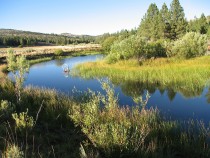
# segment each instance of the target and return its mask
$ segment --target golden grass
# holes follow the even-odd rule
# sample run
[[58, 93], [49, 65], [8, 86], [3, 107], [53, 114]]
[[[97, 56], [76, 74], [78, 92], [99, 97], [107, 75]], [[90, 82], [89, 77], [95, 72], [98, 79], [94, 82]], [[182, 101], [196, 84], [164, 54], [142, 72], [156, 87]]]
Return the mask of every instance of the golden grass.
[[1, 66], [0, 64], [0, 83], [4, 81], [6, 76], [6, 74], [2, 71], [6, 68], [6, 64], [2, 64]]
[[210, 66], [210, 56], [202, 56], [204, 57], [200, 57], [187, 60], [182, 59], [170, 58], [160, 58], [152, 60], [151, 59], [144, 61], [142, 66], [139, 65], [137, 60], [133, 59], [128, 60], [124, 60], [118, 61], [119, 62], [113, 64], [109, 64], [104, 60], [95, 62], [91, 62], [83, 64], [84, 67], [91, 68], [97, 66], [99, 69], [99, 67], [106, 68], [125, 69], [128, 70], [142, 70], [146, 68], [158, 69], [161, 68], [175, 67], [179, 66], [180, 67], [193, 67], [202, 66], [200, 67]]
[[210, 78], [210, 56], [201, 57], [187, 60], [176, 59], [174, 58], [161, 58], [153, 60], [147, 60], [140, 66], [137, 61], [133, 59], [120, 61], [114, 64], [109, 64], [105, 61], [92, 62], [83, 64], [76, 67], [76, 75], [86, 78], [93, 78], [97, 77], [99, 78], [108, 77], [113, 83], [117, 84], [129, 82], [140, 82], [146, 85], [158, 85], [162, 87], [168, 88], [169, 87], [175, 91], [175, 92], [179, 92], [184, 93], [187, 97], [191, 93], [196, 94], [200, 93], [205, 86], [206, 86], [207, 82]]
[[[39, 46], [29, 47], [17, 48], [19, 47], [12, 48], [16, 53], [18, 55], [22, 54], [27, 56], [31, 55], [29, 56], [44, 54], [54, 54], [55, 50], [60, 49], [61, 49], [66, 52], [76, 51], [91, 50], [97, 50], [101, 48], [101, 46], [97, 44], [80, 44], [78, 45], [57, 46]], [[8, 48], [0, 48], [0, 58], [5, 57], [6, 57], [6, 55]]]

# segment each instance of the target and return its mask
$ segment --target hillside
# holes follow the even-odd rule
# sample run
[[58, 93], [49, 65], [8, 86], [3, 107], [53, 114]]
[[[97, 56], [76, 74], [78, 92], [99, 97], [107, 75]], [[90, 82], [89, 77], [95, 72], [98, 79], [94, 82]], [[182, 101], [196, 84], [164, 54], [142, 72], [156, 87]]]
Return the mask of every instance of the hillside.
[[44, 45], [65, 45], [69, 44], [86, 43], [92, 43], [95, 41], [95, 37], [94, 36], [84, 35], [71, 35], [67, 33], [68, 34], [50, 34], [34, 32], [18, 30], [10, 29], [0, 29], [0, 45], [1, 47], [12, 46], [25, 46]]

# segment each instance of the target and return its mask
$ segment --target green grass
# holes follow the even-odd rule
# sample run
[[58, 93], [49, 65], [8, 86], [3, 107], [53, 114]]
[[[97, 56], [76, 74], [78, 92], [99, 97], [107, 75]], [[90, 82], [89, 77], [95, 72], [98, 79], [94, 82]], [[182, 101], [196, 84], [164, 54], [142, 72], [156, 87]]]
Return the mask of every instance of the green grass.
[[45, 58], [35, 59], [29, 61], [30, 65], [33, 65], [39, 63], [48, 61], [52, 60], [52, 57], [43, 57]]
[[172, 58], [163, 58], [151, 60], [147, 60], [142, 63], [144, 64], [140, 66], [136, 60], [128, 60], [120, 61], [114, 64], [109, 64], [105, 61], [101, 61], [89, 63], [87, 63], [80, 65], [76, 68], [77, 72], [77, 75], [81, 76], [85, 78], [99, 77], [109, 77], [114, 84], [121, 84], [122, 86], [129, 82], [132, 85], [138, 84], [145, 85], [152, 85], [149, 87], [158, 87], [161, 89], [170, 89], [175, 92], [179, 92], [183, 94], [183, 95], [187, 97], [196, 96], [201, 94], [204, 87], [206, 86], [207, 82], [210, 78], [210, 57], [208, 56], [201, 57], [187, 60], [180, 60]]

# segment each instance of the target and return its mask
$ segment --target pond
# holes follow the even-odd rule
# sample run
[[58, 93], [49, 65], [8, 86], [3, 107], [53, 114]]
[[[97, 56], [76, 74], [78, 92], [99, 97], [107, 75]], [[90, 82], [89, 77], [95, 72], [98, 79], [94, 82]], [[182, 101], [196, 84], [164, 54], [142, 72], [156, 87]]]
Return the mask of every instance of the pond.
[[[208, 123], [210, 119], [210, 89], [207, 87], [205, 87], [196, 92], [184, 91], [182, 86], [179, 91], [174, 91], [172, 87], [163, 87], [155, 85], [150, 85], [142, 83], [141, 81], [137, 82], [124, 82], [118, 81], [115, 83], [113, 83], [115, 92], [118, 97], [120, 105], [126, 105], [130, 106], [135, 105], [131, 97], [137, 94], [140, 95], [145, 94], [148, 90], [151, 96], [148, 103], [147, 108], [153, 107], [155, 108], [157, 107], [162, 114], [168, 118], [179, 120], [184, 120], [195, 119], [202, 120], [206, 123]], [[96, 91], [104, 92], [101, 87], [101, 84], [98, 79], [86, 79], [72, 75], [69, 73], [63, 71], [63, 65], [66, 64], [68, 65], [70, 69], [81, 63], [99, 60], [104, 57], [101, 55], [90, 55], [88, 56], [83, 56], [50, 61], [36, 64], [31, 67], [28, 75], [26, 80], [24, 84], [25, 86], [30, 85], [41, 87], [52, 88], [65, 93], [68, 95], [72, 95], [72, 91], [75, 87], [79, 91], [86, 91], [89, 89]], [[8, 75], [11, 77], [11, 74]]]

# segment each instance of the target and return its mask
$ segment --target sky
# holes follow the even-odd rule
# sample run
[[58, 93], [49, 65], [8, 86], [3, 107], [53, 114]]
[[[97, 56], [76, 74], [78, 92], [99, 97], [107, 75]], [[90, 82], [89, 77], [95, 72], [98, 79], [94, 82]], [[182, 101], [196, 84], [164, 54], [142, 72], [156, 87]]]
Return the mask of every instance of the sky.
[[[0, 0], [0, 28], [13, 29], [37, 32], [48, 33], [66, 33], [78, 34], [99, 35], [105, 33], [111, 33], [119, 31], [123, 29], [131, 29], [139, 26], [142, 18], [146, 12], [148, 8], [151, 3], [156, 3], [159, 8], [159, 10], [164, 2], [165, 2], [169, 8], [172, 0]], [[180, 0], [181, 5], [184, 9], [186, 18], [189, 20], [194, 18], [195, 16], [198, 17], [203, 13], [206, 15], [210, 15], [210, 0]]]

